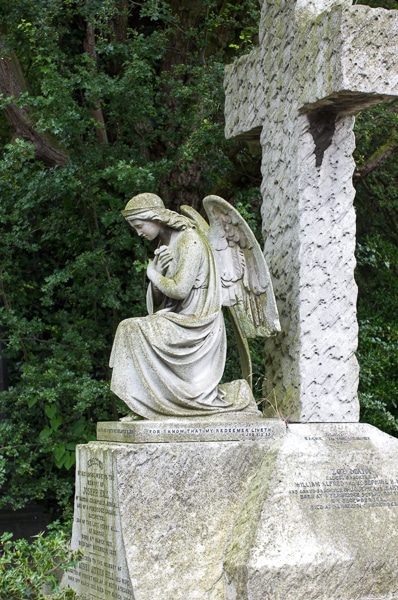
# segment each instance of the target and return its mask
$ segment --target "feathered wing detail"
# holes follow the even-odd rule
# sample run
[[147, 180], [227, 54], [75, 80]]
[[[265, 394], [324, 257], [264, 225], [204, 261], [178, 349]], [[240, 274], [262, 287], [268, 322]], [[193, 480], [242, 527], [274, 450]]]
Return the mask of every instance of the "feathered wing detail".
[[[242, 374], [252, 388], [252, 365], [250, 351], [248, 343], [233, 306], [229, 306], [228, 309], [231, 325], [235, 335], [241, 366]], [[195, 209], [187, 205], [181, 205], [180, 210], [181, 214], [191, 219], [195, 225], [203, 234], [208, 235], [209, 225]]]
[[215, 256], [218, 271], [221, 278], [223, 295], [223, 306], [234, 306], [237, 318], [246, 338], [272, 336], [281, 330], [270, 274], [262, 251], [253, 233], [241, 215], [230, 204], [220, 197], [213, 195], [207, 197], [202, 201], [211, 225], [207, 235]]

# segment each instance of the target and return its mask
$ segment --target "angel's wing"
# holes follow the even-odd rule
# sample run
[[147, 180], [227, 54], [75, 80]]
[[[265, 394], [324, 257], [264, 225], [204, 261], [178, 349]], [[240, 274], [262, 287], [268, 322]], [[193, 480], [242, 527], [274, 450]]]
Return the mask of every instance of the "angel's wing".
[[262, 251], [250, 228], [242, 217], [230, 204], [220, 197], [211, 194], [202, 201], [209, 219], [210, 227], [207, 235], [213, 250], [222, 284], [224, 306], [233, 306], [240, 325], [246, 337], [270, 337], [281, 330], [269, 270]]
[[[235, 310], [233, 306], [229, 306], [228, 310], [230, 317], [230, 321], [236, 340], [241, 366], [243, 376], [248, 382], [251, 388], [252, 386], [252, 365], [249, 346], [246, 338], [241, 326]], [[185, 216], [191, 219], [201, 233], [207, 235], [209, 230], [209, 225], [203, 217], [193, 208], [187, 205], [182, 205], [180, 208], [180, 212]]]

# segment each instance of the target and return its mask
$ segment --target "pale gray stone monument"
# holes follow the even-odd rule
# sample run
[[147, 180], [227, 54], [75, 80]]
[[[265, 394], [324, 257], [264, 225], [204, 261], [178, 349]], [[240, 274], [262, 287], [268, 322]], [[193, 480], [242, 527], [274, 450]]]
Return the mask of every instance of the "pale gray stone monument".
[[65, 575], [64, 583], [89, 600], [398, 600], [398, 441], [369, 425], [358, 423], [356, 344], [356, 289], [353, 277], [355, 228], [352, 184], [353, 114], [362, 108], [398, 95], [398, 12], [351, 5], [348, 1], [269, 0], [263, 3], [259, 48], [227, 69], [225, 81], [227, 136], [260, 136], [263, 149], [265, 255], [269, 263], [280, 314], [282, 332], [267, 340], [267, 378], [284, 419], [259, 417], [244, 410], [220, 412], [201, 417], [176, 416], [98, 424], [98, 441], [78, 447], [73, 548], [84, 550], [84, 561]]

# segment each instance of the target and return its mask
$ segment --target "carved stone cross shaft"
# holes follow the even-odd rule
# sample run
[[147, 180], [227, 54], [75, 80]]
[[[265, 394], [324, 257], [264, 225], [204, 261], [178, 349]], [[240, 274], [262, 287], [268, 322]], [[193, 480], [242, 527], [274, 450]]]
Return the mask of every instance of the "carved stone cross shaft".
[[266, 382], [275, 392], [279, 411], [293, 422], [331, 422], [358, 421], [359, 407], [357, 397], [358, 369], [355, 352], [357, 346], [356, 285], [354, 280], [355, 216], [353, 205], [354, 191], [352, 184], [354, 139], [353, 130], [354, 114], [360, 110], [398, 95], [398, 12], [352, 4], [347, 0], [263, 0], [259, 48], [227, 68], [225, 81], [226, 99], [226, 137], [260, 137], [263, 155], [262, 164], [263, 224], [266, 256], [270, 266], [281, 319], [282, 334], [266, 342]]

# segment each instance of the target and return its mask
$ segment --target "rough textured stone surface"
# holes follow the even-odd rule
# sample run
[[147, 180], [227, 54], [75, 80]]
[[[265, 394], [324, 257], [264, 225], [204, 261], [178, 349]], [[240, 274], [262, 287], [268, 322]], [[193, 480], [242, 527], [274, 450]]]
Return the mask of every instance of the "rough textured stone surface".
[[266, 341], [266, 370], [269, 388], [275, 391], [280, 412], [292, 421], [311, 422], [356, 422], [359, 416], [357, 396], [358, 368], [354, 353], [357, 345], [356, 288], [354, 277], [355, 216], [353, 207], [354, 191], [352, 184], [354, 139], [352, 115], [365, 107], [398, 95], [398, 12], [351, 5], [351, 1], [266, 0], [263, 4], [259, 48], [227, 68], [225, 80], [226, 102], [226, 135], [260, 139], [263, 151], [262, 174], [264, 249], [270, 268], [281, 321], [282, 334]]
[[[398, 599], [398, 534], [396, 528], [398, 513], [398, 441], [368, 425], [356, 424], [312, 424], [290, 425], [287, 430], [282, 422], [282, 430], [269, 438], [253, 441], [198, 442], [125, 444], [94, 442], [77, 448], [77, 480], [72, 547], [85, 551], [84, 561], [65, 575], [64, 582], [74, 588], [84, 599], [97, 600], [388, 600]], [[388, 554], [384, 549], [388, 538]]]
[[135, 600], [126, 557], [125, 546], [119, 501], [119, 481], [117, 467], [117, 450], [122, 451], [121, 447], [93, 443], [77, 447], [76, 482], [74, 513], [74, 520], [71, 545], [73, 549], [81, 549], [85, 558], [73, 569], [68, 570], [65, 574], [62, 583], [78, 592], [79, 596], [85, 600]]
[[225, 596], [222, 559], [237, 516], [246, 500], [251, 480], [258, 471], [271, 444], [276, 443], [275, 439], [266, 441], [150, 444], [118, 444], [95, 442], [79, 447], [77, 453], [77, 482], [72, 547], [84, 550], [87, 557], [83, 563], [65, 576], [64, 582], [88, 599], [149, 600], [222, 600]]
[[351, 600], [398, 599], [398, 536], [396, 528], [398, 513], [398, 468], [397, 461], [398, 441], [370, 426], [361, 424], [307, 425], [291, 425], [282, 445], [269, 452], [252, 483], [247, 502], [236, 523], [224, 560], [227, 583], [226, 600]]

